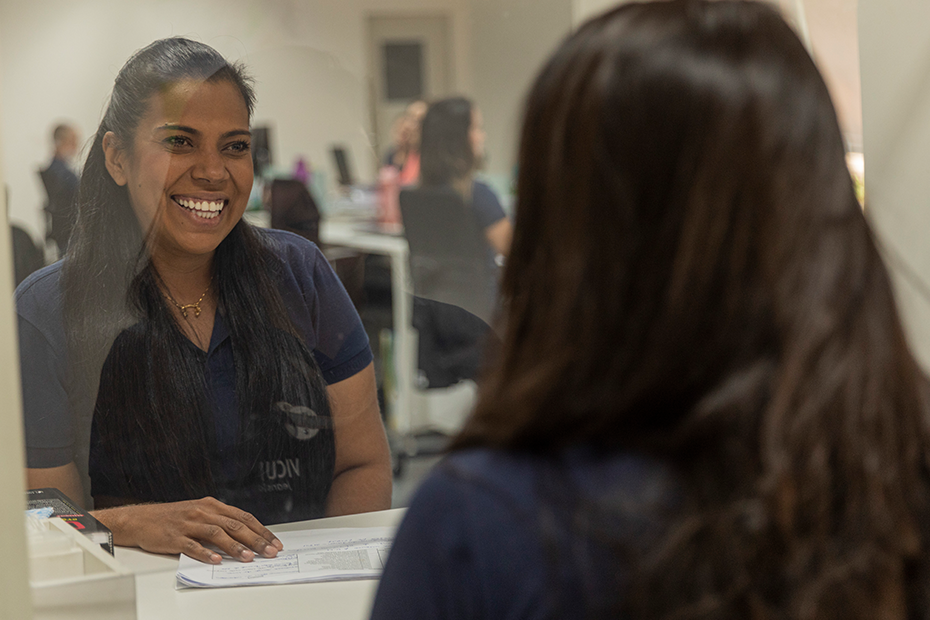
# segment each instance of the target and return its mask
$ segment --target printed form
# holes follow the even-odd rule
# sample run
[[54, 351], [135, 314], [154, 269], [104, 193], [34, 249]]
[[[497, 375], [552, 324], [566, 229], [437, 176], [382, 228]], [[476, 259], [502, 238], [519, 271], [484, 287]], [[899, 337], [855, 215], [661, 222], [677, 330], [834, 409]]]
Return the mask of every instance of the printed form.
[[368, 528], [343, 528], [310, 530], [276, 533], [285, 548], [274, 558], [255, 558], [252, 562], [244, 563], [223, 554], [221, 563], [217, 565], [206, 564], [182, 555], [177, 572], [177, 588], [205, 588], [366, 579], [375, 579], [380, 576], [395, 534], [394, 527], [372, 527]]

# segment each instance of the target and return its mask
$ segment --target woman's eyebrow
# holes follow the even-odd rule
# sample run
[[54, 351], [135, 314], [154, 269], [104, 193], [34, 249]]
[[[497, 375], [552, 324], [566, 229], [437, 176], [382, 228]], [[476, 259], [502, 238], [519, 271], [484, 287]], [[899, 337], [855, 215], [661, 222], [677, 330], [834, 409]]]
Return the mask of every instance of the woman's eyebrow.
[[235, 130], [224, 133], [221, 137], [226, 138], [236, 136], [246, 136], [251, 137], [252, 133], [248, 130], [239, 129], [241, 130]]
[[156, 128], [156, 131], [161, 131], [165, 130], [170, 131], [181, 131], [195, 135], [199, 135], [201, 132], [193, 128], [192, 127], [174, 124], [166, 124]]
[[[156, 131], [182, 131], [197, 136], [201, 135], [200, 131], [191, 127], [177, 124], [166, 124], [156, 128]], [[227, 138], [235, 136], [247, 136], [251, 137], [251, 131], [244, 129], [236, 129], [222, 134], [221, 138]]]

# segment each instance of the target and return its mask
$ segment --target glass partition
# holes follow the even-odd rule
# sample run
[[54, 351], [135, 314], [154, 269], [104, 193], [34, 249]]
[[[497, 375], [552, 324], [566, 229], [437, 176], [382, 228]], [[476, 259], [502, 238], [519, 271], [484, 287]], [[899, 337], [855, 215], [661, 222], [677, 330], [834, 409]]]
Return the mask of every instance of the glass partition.
[[[26, 234], [16, 264], [46, 269], [20, 289], [24, 367], [39, 371], [26, 375], [26, 438], [31, 484], [62, 485], [83, 504], [117, 508], [132, 501], [175, 502], [213, 494], [228, 504], [266, 512], [269, 524], [407, 505], [415, 489], [463, 425], [476, 403], [479, 380], [506, 333], [498, 290], [513, 236], [520, 132], [527, 90], [550, 53], [583, 22], [619, 3], [605, 0], [221, 0], [4, 3], [0, 8], [0, 174], [7, 190], [9, 222]], [[831, 90], [851, 163], [862, 184], [863, 123], [856, 0], [782, 0], [777, 3], [808, 45]], [[137, 51], [169, 36], [195, 42], [166, 44], [133, 58]], [[78, 185], [81, 191], [62, 198], [62, 184]], [[311, 496], [313, 505], [294, 508], [295, 498]], [[362, 485], [353, 480], [359, 470], [371, 474]], [[377, 488], [372, 497], [358, 497], [361, 488]], [[125, 481], [147, 479], [143, 491]], [[53, 420], [33, 416], [51, 409]], [[128, 536], [130, 546], [150, 544]]]

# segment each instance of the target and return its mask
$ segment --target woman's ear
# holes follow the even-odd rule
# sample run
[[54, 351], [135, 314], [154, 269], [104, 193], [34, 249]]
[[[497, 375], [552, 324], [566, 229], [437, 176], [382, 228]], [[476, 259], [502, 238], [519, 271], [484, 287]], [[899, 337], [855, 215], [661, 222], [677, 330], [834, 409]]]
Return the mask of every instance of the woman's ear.
[[120, 147], [118, 138], [113, 132], [109, 131], [103, 136], [102, 147], [104, 152], [106, 167], [110, 175], [119, 186], [125, 186], [128, 180], [125, 169], [126, 161], [126, 155], [124, 150]]

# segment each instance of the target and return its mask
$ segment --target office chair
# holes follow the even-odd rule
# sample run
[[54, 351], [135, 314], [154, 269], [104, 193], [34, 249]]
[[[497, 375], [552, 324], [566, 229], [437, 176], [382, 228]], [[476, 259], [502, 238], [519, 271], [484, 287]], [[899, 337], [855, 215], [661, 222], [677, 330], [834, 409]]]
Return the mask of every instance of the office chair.
[[60, 258], [67, 249], [76, 216], [74, 205], [69, 203], [75, 199], [73, 195], [62, 189], [61, 184], [48, 169], [39, 170], [39, 177], [42, 181], [42, 185], [48, 198], [42, 210], [45, 215], [45, 237], [44, 244], [47, 252], [50, 243], [54, 242], [57, 249], [57, 253]]
[[449, 187], [427, 187], [403, 190], [400, 194], [400, 207], [410, 254], [410, 268], [414, 286], [414, 294], [418, 297], [460, 307], [490, 325], [494, 316], [497, 302], [498, 269], [484, 234], [470, 209], [460, 195]]
[[44, 252], [37, 246], [29, 233], [18, 225], [10, 224], [12, 245], [15, 287], [17, 286], [33, 272], [45, 266]]
[[319, 236], [320, 212], [318, 206], [306, 187], [302, 182], [292, 179], [274, 179], [271, 183], [269, 204], [268, 209], [271, 215], [271, 227], [296, 233], [319, 245], [320, 241]]
[[[413, 284], [412, 325], [417, 335], [415, 376], [419, 378], [416, 388], [413, 418], [421, 429], [437, 430], [445, 434], [455, 433], [473, 406], [477, 392], [475, 383], [485, 355], [498, 339], [489, 326], [496, 308], [497, 269], [482, 229], [460, 195], [450, 188], [418, 188], [401, 190], [400, 208], [409, 249], [410, 274]], [[406, 456], [425, 452], [418, 447], [408, 448]]]

